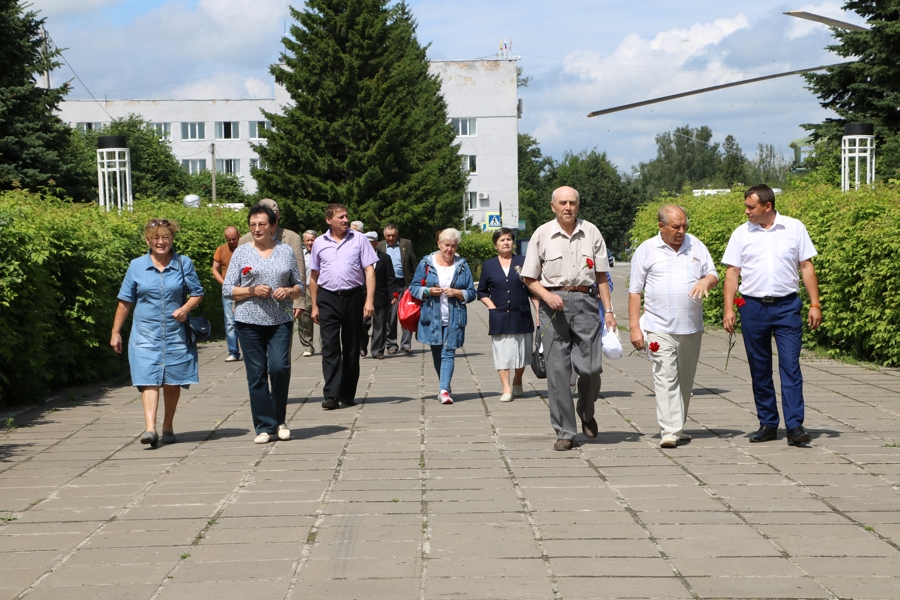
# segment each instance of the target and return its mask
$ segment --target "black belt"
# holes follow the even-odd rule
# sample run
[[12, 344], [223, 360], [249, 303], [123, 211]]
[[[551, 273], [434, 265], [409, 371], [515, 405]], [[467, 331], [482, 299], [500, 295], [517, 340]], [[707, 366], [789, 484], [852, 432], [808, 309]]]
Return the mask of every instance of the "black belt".
[[754, 300], [762, 303], [769, 304], [775, 304], [794, 300], [797, 296], [797, 292], [781, 297], [777, 297], [767, 296], [763, 297], [743, 296], [746, 299]]
[[566, 286], [551, 287], [547, 288], [550, 291], [574, 291], [587, 294], [594, 294], [594, 287], [590, 286], [575, 286], [570, 285]]
[[324, 291], [337, 296], [348, 296], [356, 294], [365, 289], [365, 285], [346, 290], [339, 290], [335, 291], [329, 290], [325, 288], [320, 288]]

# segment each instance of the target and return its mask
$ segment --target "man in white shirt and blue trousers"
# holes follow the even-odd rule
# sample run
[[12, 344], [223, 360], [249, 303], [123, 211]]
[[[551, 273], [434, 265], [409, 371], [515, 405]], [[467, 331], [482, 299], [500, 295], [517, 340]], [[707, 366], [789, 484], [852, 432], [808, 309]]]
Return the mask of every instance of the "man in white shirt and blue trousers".
[[748, 188], [744, 196], [744, 208], [748, 221], [733, 232], [721, 261], [727, 266], [724, 285], [724, 309], [723, 326], [728, 333], [734, 332], [736, 323], [734, 303], [740, 278], [740, 291], [745, 303], [740, 309], [742, 333], [751, 374], [753, 393], [760, 425], [759, 430], [748, 438], [753, 443], [777, 440], [779, 416], [772, 373], [772, 351], [771, 340], [774, 335], [777, 348], [786, 436], [788, 445], [799, 445], [811, 442], [811, 436], [803, 426], [805, 412], [799, 359], [802, 342], [802, 301], [798, 294], [801, 276], [810, 300], [807, 322], [812, 331], [821, 326], [822, 318], [817, 277], [811, 260], [817, 253], [805, 227], [799, 220], [782, 215], [775, 210], [775, 196], [773, 190], [764, 184]]

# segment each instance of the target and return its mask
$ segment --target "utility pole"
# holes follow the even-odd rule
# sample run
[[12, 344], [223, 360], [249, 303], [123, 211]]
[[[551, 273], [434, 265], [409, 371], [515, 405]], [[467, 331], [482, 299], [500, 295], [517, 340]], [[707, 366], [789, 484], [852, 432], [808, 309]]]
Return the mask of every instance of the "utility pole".
[[216, 202], [216, 170], [217, 172], [216, 164], [215, 145], [213, 142], [210, 147], [211, 157], [211, 201], [214, 205]]
[[[46, 31], [45, 26], [41, 23], [41, 32], [43, 40], [42, 45], [45, 59], [50, 56], [50, 41]], [[49, 90], [51, 85], [50, 74], [50, 69], [49, 66], [42, 72], [43, 87]]]

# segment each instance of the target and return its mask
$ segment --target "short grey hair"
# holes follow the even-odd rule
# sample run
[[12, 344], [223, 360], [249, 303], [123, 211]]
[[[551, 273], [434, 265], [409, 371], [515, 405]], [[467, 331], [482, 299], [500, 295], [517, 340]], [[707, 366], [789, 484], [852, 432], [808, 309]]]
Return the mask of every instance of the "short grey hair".
[[361, 233], [365, 231], [363, 222], [361, 221], [356, 220], [351, 222], [350, 225], [351, 228], [354, 228]]
[[452, 240], [459, 244], [461, 241], [461, 232], [454, 228], [446, 228], [441, 231], [438, 238], [438, 245], [442, 242]]
[[[551, 195], [551, 203], [555, 203], [556, 201], [556, 191], [562, 188], [557, 188], [557, 190], [554, 190]], [[580, 194], [576, 189], [572, 188], [571, 188], [575, 193], [577, 202], [580, 206]]]
[[658, 222], [662, 224], [667, 226], [669, 223], [669, 213], [674, 210], [677, 210], [681, 212], [685, 218], [687, 223], [687, 215], [686, 211], [682, 206], [671, 204], [666, 204], [661, 207], [658, 212]]
[[318, 235], [316, 231], [311, 229], [309, 230], [304, 231], [301, 237], [306, 237], [304, 236], [310, 235], [314, 238], [318, 237]]

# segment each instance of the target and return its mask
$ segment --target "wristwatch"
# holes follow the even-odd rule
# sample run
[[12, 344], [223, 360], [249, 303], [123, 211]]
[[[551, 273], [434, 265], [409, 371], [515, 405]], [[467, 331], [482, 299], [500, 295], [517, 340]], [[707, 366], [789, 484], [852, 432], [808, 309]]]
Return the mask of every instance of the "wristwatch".
[[614, 310], [604, 310], [604, 314], [609, 314], [614, 313]]

